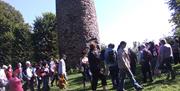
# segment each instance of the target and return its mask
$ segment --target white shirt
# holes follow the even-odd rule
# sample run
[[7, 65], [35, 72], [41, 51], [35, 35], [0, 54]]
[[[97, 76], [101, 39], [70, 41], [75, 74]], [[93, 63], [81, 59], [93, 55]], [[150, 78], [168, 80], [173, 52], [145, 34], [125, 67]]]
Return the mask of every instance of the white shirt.
[[7, 80], [7, 79], [4, 69], [0, 69], [0, 79]]
[[165, 45], [161, 45], [160, 48], [160, 55], [161, 61], [167, 58], [172, 57], [173, 57], [173, 54], [171, 46], [168, 44], [163, 44]]
[[82, 59], [82, 63], [87, 64], [88, 64], [88, 57], [83, 57]]
[[62, 59], [59, 61], [58, 68], [58, 74], [66, 74], [66, 67], [64, 59]]
[[32, 70], [29, 66], [26, 70], [27, 77], [30, 78], [33, 76]]
[[47, 67], [43, 70], [48, 73], [49, 73], [49, 68]]
[[4, 71], [4, 69], [0, 69], [0, 81], [3, 86], [4, 84], [4, 87], [0, 87], [0, 91], [7, 91], [5, 89], [5, 85], [9, 84], [8, 83], [8, 80]]
[[56, 65], [54, 61], [50, 61], [50, 69], [53, 73], [55, 70]]

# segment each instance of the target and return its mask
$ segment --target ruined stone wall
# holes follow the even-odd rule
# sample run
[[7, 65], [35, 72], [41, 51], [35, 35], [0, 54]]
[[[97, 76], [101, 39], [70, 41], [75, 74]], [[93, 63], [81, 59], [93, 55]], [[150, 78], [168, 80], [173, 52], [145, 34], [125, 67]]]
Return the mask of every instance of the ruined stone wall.
[[67, 64], [68, 68], [70, 67], [74, 67], [79, 63], [82, 51], [88, 44], [90, 42], [94, 40], [97, 41], [99, 41], [99, 35], [98, 37], [99, 32], [98, 31], [98, 27], [96, 19], [96, 13], [95, 9], [94, 2], [93, 0], [56, 0], [56, 8], [57, 24], [57, 28], [59, 35], [59, 48], [60, 54], [65, 53], [67, 56]]

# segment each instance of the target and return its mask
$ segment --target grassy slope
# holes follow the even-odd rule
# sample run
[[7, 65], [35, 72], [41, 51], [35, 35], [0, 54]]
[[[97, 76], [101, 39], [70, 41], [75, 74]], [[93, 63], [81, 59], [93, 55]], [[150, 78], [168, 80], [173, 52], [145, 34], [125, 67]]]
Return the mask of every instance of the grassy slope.
[[[166, 75], [164, 74], [160, 75], [162, 76], [154, 77], [154, 81], [151, 83], [141, 84], [144, 88], [143, 91], [180, 91], [180, 64], [175, 66], [174, 67], [175, 71], [176, 69], [177, 75], [175, 80], [166, 80]], [[65, 90], [72, 91], [84, 91], [82, 81], [82, 75], [79, 73], [75, 74], [72, 74], [67, 77], [69, 77], [68, 84], [68, 88]], [[128, 91], [134, 91], [134, 89], [130, 83], [128, 78], [126, 81], [125, 89]], [[137, 74], [136, 79], [141, 83], [141, 76], [140, 69], [137, 69]], [[116, 90], [112, 89], [112, 85], [110, 80], [106, 81], [108, 82], [108, 88], [110, 91], [114, 91]], [[90, 83], [87, 83], [86, 90], [87, 91], [87, 90], [91, 90], [90, 85]], [[57, 87], [54, 87], [50, 90], [53, 91], [59, 91]], [[99, 83], [97, 91], [98, 90], [102, 90], [102, 88], [100, 84], [100, 80]], [[140, 68], [139, 66], [138, 68]]]

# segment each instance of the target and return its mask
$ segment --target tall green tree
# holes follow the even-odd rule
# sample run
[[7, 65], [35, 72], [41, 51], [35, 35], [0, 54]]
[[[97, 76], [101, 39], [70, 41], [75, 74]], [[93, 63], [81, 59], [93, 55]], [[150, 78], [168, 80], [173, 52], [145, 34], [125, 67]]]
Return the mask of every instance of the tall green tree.
[[[9, 64], [21, 61], [29, 60], [32, 54], [30, 54], [31, 52], [29, 50], [31, 46], [30, 43], [32, 42], [29, 42], [31, 37], [30, 36], [31, 34], [29, 30], [30, 30], [30, 26], [24, 22], [23, 18], [20, 12], [16, 10], [15, 9], [15, 8], [8, 4], [3, 1], [0, 0], [0, 63], [6, 64], [10, 63]], [[22, 60], [22, 57], [24, 57], [24, 60]], [[21, 43], [19, 42], [20, 40], [21, 42]], [[23, 56], [20, 55], [23, 54]], [[28, 51], [27, 49], [28, 47]], [[30, 46], [27, 46], [28, 45]]]
[[13, 44], [13, 48], [12, 57], [14, 62], [16, 61], [20, 62], [24, 62], [28, 60], [30, 61], [34, 61], [33, 58], [33, 53], [32, 40], [31, 35], [32, 37], [32, 33], [27, 30], [28, 28], [28, 26], [23, 26], [25, 27], [22, 27], [13, 31], [13, 33], [15, 37], [15, 38], [12, 44]]
[[57, 57], [58, 53], [57, 40], [57, 32], [55, 28], [56, 26], [56, 16], [52, 13], [46, 12], [48, 13], [44, 13], [43, 12], [42, 17], [37, 17], [35, 21], [34, 20], [33, 38], [34, 53], [34, 57], [36, 61], [43, 60], [48, 60], [52, 57]]
[[174, 32], [175, 36], [179, 36], [180, 38], [180, 0], [169, 0], [168, 2], [170, 10], [173, 11], [171, 15], [172, 16], [171, 20], [172, 24], [173, 22], [175, 27], [174, 29], [175, 31]]

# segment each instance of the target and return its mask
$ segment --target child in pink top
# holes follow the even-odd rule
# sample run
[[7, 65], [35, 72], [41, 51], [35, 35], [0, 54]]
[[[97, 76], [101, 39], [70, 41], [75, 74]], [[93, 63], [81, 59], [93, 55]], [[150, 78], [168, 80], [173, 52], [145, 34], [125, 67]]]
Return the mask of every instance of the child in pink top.
[[22, 84], [21, 80], [18, 78], [16, 73], [14, 73], [12, 78], [10, 78], [9, 83], [9, 91], [23, 91]]
[[8, 80], [11, 78], [12, 78], [12, 72], [13, 72], [11, 64], [10, 66], [9, 64], [8, 69], [5, 70], [6, 76]]

